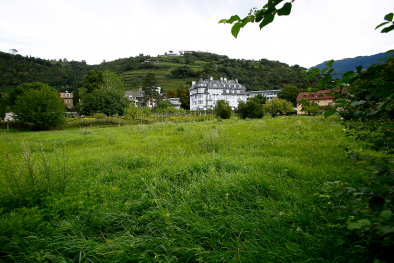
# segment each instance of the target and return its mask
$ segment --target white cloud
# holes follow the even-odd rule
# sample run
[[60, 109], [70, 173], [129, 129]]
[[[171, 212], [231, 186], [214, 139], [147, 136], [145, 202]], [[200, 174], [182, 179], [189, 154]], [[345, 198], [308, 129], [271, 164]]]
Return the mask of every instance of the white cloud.
[[328, 1], [318, 0], [295, 0], [291, 16], [285, 17], [277, 17], [274, 22], [260, 31], [257, 24], [251, 24], [242, 29], [237, 40], [230, 34], [231, 25], [218, 24], [219, 20], [237, 14], [242, 17], [246, 16], [252, 7], [261, 8], [264, 1], [251, 0], [246, 3], [241, 1], [207, 0], [169, 0], [165, 1], [153, 0], [94, 0], [39, 0], [35, 1], [23, 0], [2, 0], [2, 7], [0, 11], [0, 50], [6, 52], [11, 48], [16, 48], [21, 54], [50, 59], [66, 58], [70, 60], [85, 60], [90, 64], [100, 63], [104, 58], [106, 61], [133, 56], [143, 53], [155, 56], [170, 50], [202, 50], [229, 56], [231, 58], [259, 59], [264, 58], [309, 67], [327, 60], [375, 54], [393, 48], [394, 33], [382, 34], [374, 30], [375, 26], [383, 21], [384, 15], [394, 10], [394, 2], [387, 0], [332, 0]]

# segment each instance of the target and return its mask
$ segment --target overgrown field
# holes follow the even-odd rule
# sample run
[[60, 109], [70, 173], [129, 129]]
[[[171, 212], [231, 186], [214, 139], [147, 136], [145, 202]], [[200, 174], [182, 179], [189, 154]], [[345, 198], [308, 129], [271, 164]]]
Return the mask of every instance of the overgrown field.
[[368, 178], [365, 170], [349, 161], [340, 145], [348, 144], [359, 147], [364, 145], [343, 136], [342, 126], [337, 118], [307, 117], [279, 117], [274, 119], [265, 117], [261, 120], [241, 120], [235, 119], [195, 123], [157, 124], [114, 127], [100, 127], [43, 132], [3, 132], [1, 145], [0, 224], [0, 262], [372, 262], [372, 250], [354, 247], [356, 236], [345, 227], [350, 212], [337, 208], [350, 200], [333, 201], [323, 195], [327, 182], [338, 181], [356, 186]]

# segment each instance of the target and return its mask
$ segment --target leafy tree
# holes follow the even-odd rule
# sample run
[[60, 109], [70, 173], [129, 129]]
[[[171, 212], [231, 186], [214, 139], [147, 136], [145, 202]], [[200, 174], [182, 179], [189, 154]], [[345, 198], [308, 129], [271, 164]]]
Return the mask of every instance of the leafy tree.
[[160, 100], [156, 105], [153, 110], [156, 112], [161, 113], [175, 113], [177, 111], [170, 101], [166, 100]]
[[47, 86], [47, 84], [39, 82], [34, 82], [32, 83], [25, 83], [21, 85], [18, 86], [10, 91], [8, 95], [8, 104], [11, 108], [12, 110], [12, 106], [15, 105], [16, 101], [19, 96], [24, 95], [22, 94], [28, 90], [33, 89], [38, 90], [42, 88], [43, 87]]
[[273, 97], [270, 101], [266, 101], [266, 102], [264, 105], [264, 112], [270, 115], [274, 118], [275, 117], [279, 114], [282, 113], [286, 113], [286, 114], [294, 112], [291, 102], [278, 98]]
[[279, 92], [278, 93], [277, 97], [289, 101], [294, 105], [296, 105], [297, 101], [296, 102], [297, 97], [300, 92], [300, 91], [297, 87], [293, 86], [285, 86], [285, 88]]
[[124, 92], [124, 83], [122, 79], [116, 74], [112, 72], [108, 69], [106, 69], [103, 74], [103, 89], [114, 89], [120, 92]]
[[131, 103], [128, 108], [125, 108], [123, 112], [123, 116], [134, 119], [137, 114], [139, 114], [139, 115], [143, 113], [143, 111], [141, 107], [137, 106], [133, 103]]
[[190, 95], [189, 90], [182, 86], [178, 88], [176, 92], [177, 93], [177, 97], [180, 98], [181, 106], [183, 109], [188, 110], [190, 109]]
[[146, 104], [149, 100], [153, 105], [153, 99], [159, 100], [161, 99], [159, 94], [157, 90], [157, 87], [158, 83], [156, 77], [154, 73], [149, 72], [149, 73], [146, 74], [143, 80], [143, 85], [142, 89], [144, 92], [144, 100]]
[[84, 85], [83, 87], [87, 89], [87, 93], [91, 93], [95, 90], [100, 90], [102, 87], [104, 83], [104, 81], [103, 72], [99, 70], [95, 69], [90, 71], [85, 75], [84, 80]]
[[300, 99], [302, 100], [297, 101], [297, 105], [301, 105], [302, 107], [301, 106], [301, 111], [304, 111], [305, 113], [305, 108], [303, 107], [308, 106], [310, 106], [312, 102], [305, 98]]
[[151, 113], [151, 109], [147, 107], [146, 106], [143, 110], [143, 114], [146, 116], [150, 115]]
[[320, 110], [320, 106], [316, 103], [315, 102], [311, 102], [309, 105], [303, 106], [303, 111], [307, 113], [308, 113], [308, 115], [312, 114], [314, 115]]
[[175, 90], [167, 90], [167, 95], [166, 93], [167, 98], [177, 98], [177, 91]]
[[77, 110], [79, 106], [79, 98], [80, 100], [79, 92], [77, 84], [77, 79], [75, 75], [75, 84], [73, 94], [73, 106], [74, 110]]
[[159, 101], [158, 101], [154, 108], [154, 110], [163, 109], [165, 109], [172, 106], [171, 102], [167, 100], [161, 100]]
[[65, 123], [64, 113], [65, 109], [63, 100], [60, 98], [60, 94], [52, 88], [44, 84], [38, 89], [32, 88], [25, 91], [21, 95], [16, 98], [15, 104], [12, 108], [18, 122], [32, 124], [32, 128], [36, 130], [45, 130], [59, 127]]
[[[264, 108], [262, 103], [261, 105], [262, 100], [257, 96], [256, 96], [252, 98], [248, 98], [246, 102], [240, 100], [239, 102], [237, 111], [242, 119], [251, 118], [263, 118], [264, 114]], [[261, 94], [259, 94], [262, 98]]]
[[91, 115], [94, 113], [103, 113], [110, 116], [117, 114], [122, 114], [125, 108], [127, 108], [129, 104], [128, 100], [123, 96], [123, 94], [113, 89], [106, 89], [104, 90], [95, 90], [91, 93], [86, 94], [83, 101], [82, 108], [82, 113], [86, 115]]
[[3, 120], [4, 120], [7, 110], [8, 100], [8, 96], [5, 94], [0, 93], [0, 119]]
[[316, 102], [308, 100], [307, 98], [303, 98], [297, 102], [297, 104], [302, 106], [300, 110], [304, 112], [309, 114], [308, 115], [312, 114], [315, 115], [320, 109], [320, 107]]
[[232, 110], [229, 104], [226, 100], [218, 100], [215, 108], [216, 114], [219, 117], [223, 119], [229, 119], [231, 116], [231, 112]]
[[267, 100], [267, 97], [262, 95], [263, 94], [257, 94], [257, 95], [252, 98], [252, 99], [256, 100], [259, 104], [265, 104]]

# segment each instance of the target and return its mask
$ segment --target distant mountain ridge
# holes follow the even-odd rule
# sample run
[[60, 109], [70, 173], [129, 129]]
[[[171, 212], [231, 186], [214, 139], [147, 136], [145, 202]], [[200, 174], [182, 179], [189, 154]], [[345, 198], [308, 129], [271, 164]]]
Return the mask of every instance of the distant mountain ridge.
[[[367, 56], [358, 56], [354, 58], [347, 58], [339, 60], [336, 60], [333, 65], [334, 71], [335, 73], [340, 74], [345, 72], [352, 71], [356, 70], [356, 67], [361, 65], [364, 69], [368, 68], [368, 66], [373, 64], [377, 64], [379, 59], [389, 57], [394, 55], [394, 53], [380, 53], [375, 55]], [[325, 68], [328, 66], [324, 64], [330, 61], [326, 61], [322, 63], [312, 67], [310, 68], [319, 68], [320, 70]], [[340, 77], [340, 75], [337, 75], [333, 77]], [[384, 61], [379, 62], [384, 64]]]

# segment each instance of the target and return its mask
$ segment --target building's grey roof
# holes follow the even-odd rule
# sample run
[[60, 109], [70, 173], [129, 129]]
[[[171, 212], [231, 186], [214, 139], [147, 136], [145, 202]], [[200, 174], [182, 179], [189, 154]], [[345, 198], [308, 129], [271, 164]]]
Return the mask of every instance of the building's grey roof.
[[282, 90], [262, 90], [258, 91], [248, 91], [249, 94], [254, 93], [259, 93], [274, 92], [279, 92]]
[[144, 93], [144, 92], [141, 87], [136, 91], [126, 91], [125, 93], [125, 97], [129, 99], [130, 95], [131, 96], [134, 98], [142, 98]]
[[196, 89], [200, 87], [204, 87], [205, 89], [209, 88], [210, 89], [223, 89], [236, 90], [240, 90], [240, 93], [236, 93], [239, 94], [246, 94], [246, 87], [239, 83], [238, 84], [238, 80], [220, 80], [206, 79], [204, 80], [200, 77], [199, 81], [189, 89], [191, 90]]

